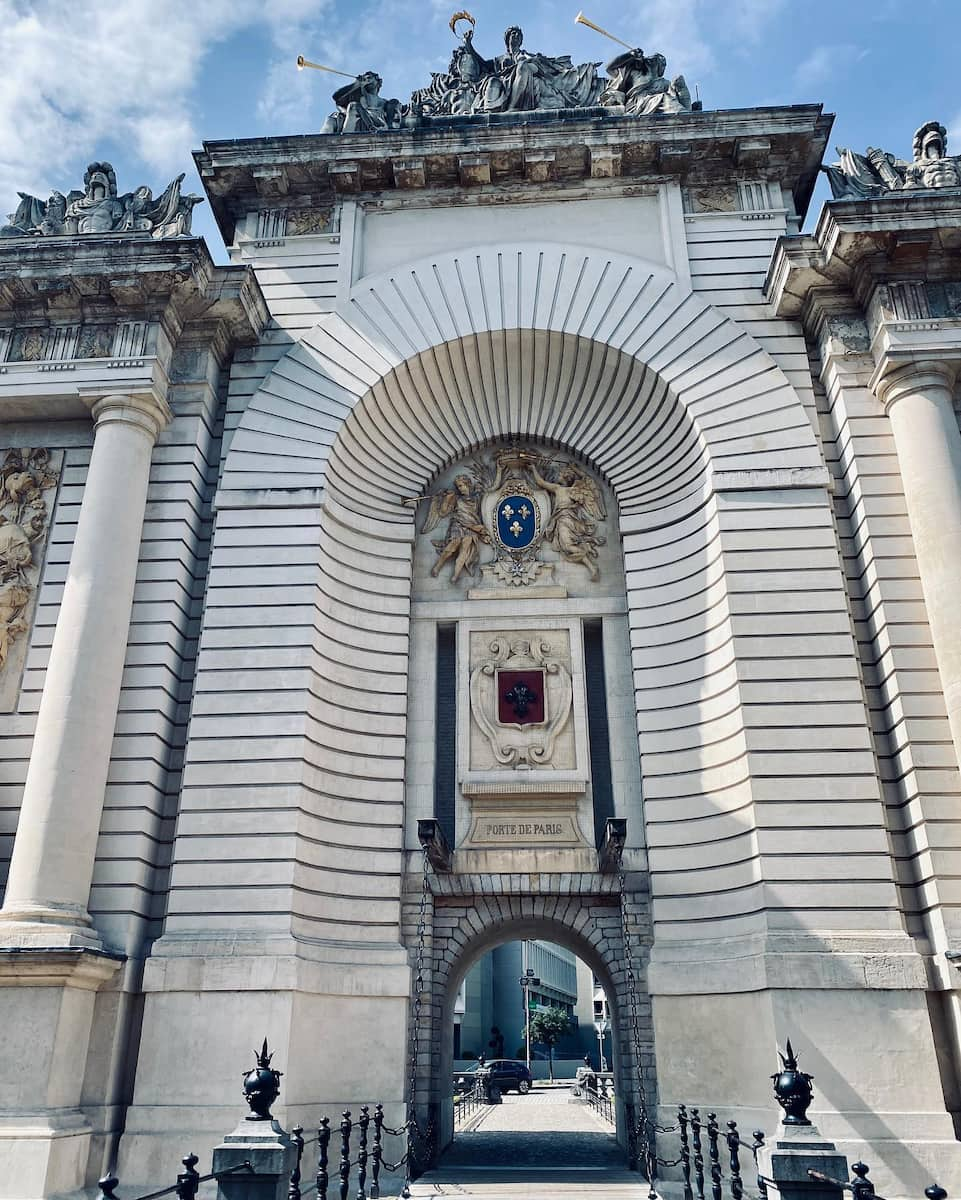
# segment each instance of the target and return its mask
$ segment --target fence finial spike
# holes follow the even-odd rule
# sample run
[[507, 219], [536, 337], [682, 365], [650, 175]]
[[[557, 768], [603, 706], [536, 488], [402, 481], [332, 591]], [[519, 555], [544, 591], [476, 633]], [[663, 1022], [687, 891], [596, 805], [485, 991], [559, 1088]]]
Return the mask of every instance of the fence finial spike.
[[114, 1189], [119, 1185], [119, 1180], [114, 1174], [109, 1174], [98, 1180], [98, 1185], [105, 1200], [118, 1200], [114, 1193]]

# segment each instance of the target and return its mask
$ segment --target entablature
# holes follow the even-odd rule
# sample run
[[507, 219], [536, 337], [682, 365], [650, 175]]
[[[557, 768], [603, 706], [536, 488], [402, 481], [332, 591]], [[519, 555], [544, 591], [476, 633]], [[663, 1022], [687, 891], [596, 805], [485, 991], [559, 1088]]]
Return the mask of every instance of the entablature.
[[203, 240], [194, 237], [164, 240], [128, 235], [62, 236], [38, 238], [4, 238], [0, 245], [0, 420], [22, 420], [39, 414], [68, 418], [86, 411], [79, 399], [79, 391], [100, 379], [114, 386], [165, 388], [168, 378], [179, 374], [175, 356], [179, 348], [204, 344], [222, 364], [235, 346], [256, 344], [269, 318], [260, 286], [250, 268], [215, 265]]
[[251, 212], [284, 204], [298, 214], [316, 207], [329, 209], [340, 197], [399, 192], [455, 193], [492, 185], [509, 185], [513, 199], [527, 201], [526, 189], [551, 185], [561, 190], [591, 180], [629, 179], [651, 183], [670, 181], [689, 187], [746, 179], [778, 182], [793, 193], [796, 209], [804, 216], [833, 119], [816, 104], [785, 107], [664, 113], [632, 118], [595, 110], [585, 115], [533, 113], [449, 118], [442, 127], [330, 136], [321, 134], [208, 142], [194, 157], [225, 242], [232, 243], [237, 224]]

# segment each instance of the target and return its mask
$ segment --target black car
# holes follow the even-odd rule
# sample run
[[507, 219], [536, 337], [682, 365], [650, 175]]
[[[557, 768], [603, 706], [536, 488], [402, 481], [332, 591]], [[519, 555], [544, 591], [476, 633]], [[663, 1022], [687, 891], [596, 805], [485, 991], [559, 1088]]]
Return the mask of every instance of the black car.
[[[532, 1074], [524, 1061], [496, 1059], [484, 1064], [484, 1068], [490, 1070], [492, 1084], [498, 1088], [501, 1092], [516, 1091], [520, 1094], [527, 1094], [531, 1089], [533, 1082]], [[477, 1067], [472, 1071], [458, 1076], [458, 1082], [469, 1080], [472, 1075], [476, 1073]]]

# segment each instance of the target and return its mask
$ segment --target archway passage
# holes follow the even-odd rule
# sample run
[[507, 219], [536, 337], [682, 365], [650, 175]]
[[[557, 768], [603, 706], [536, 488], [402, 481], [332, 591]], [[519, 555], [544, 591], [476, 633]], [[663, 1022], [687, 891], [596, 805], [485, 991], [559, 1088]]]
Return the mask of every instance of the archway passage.
[[476, 959], [460, 983], [454, 1007], [454, 1138], [443, 1157], [442, 1168], [497, 1178], [504, 1173], [599, 1170], [618, 1170], [624, 1166], [624, 1154], [617, 1142], [608, 1002], [605, 991], [588, 965], [562, 946], [540, 940], [506, 941]]
[[[651, 940], [646, 876], [630, 875], [625, 882], [634, 984], [633, 996], [624, 945], [624, 909], [617, 879], [606, 875], [542, 876], [528, 880], [525, 892], [490, 892], [488, 878], [466, 874], [431, 875], [431, 892], [429, 1002], [422, 1004], [418, 1035], [422, 1067], [418, 1074], [416, 1092], [418, 1106], [435, 1114], [440, 1167], [449, 1162], [477, 1168], [510, 1166], [535, 1178], [551, 1163], [548, 1145], [539, 1153], [531, 1140], [525, 1162], [515, 1154], [518, 1144], [502, 1139], [498, 1162], [475, 1161], [484, 1155], [463, 1152], [454, 1133], [454, 1017], [461, 986], [472, 966], [498, 945], [525, 940], [553, 943], [573, 953], [583, 962], [608, 999], [611, 1027], [606, 1044], [614, 1093], [612, 1126], [595, 1128], [601, 1139], [584, 1139], [583, 1150], [575, 1146], [566, 1161], [558, 1161], [555, 1146], [554, 1165], [574, 1171], [618, 1172], [627, 1166], [631, 1130], [636, 1124], [639, 1103], [653, 1114], [657, 1102], [650, 998], [643, 986]], [[410, 946], [415, 944], [420, 878], [410, 876], [406, 904]], [[491, 1134], [508, 1133], [509, 1116], [502, 1115], [487, 1128]], [[551, 1124], [550, 1115], [531, 1119], [531, 1126]], [[531, 1137], [551, 1130], [530, 1128]]]

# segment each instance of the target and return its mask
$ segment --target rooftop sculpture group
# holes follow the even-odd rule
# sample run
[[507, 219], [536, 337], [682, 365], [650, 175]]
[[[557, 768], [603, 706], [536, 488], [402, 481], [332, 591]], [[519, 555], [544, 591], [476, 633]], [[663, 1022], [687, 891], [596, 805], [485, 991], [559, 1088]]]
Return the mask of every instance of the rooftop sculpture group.
[[834, 199], [868, 199], [894, 192], [951, 187], [961, 187], [961, 157], [947, 155], [947, 136], [945, 127], [937, 121], [928, 121], [915, 132], [913, 144], [913, 160], [908, 163], [883, 150], [869, 147], [864, 155], [839, 147], [840, 162], [823, 168], [828, 177]]
[[114, 168], [108, 162], [96, 162], [89, 165], [84, 176], [84, 191], [72, 190], [66, 196], [55, 190], [46, 202], [26, 193], [19, 193], [21, 201], [15, 212], [8, 216], [8, 224], [0, 227], [0, 237], [13, 237], [86, 234], [95, 233], [148, 233], [155, 239], [178, 237], [190, 234], [192, 209], [203, 197], [181, 193], [182, 174], [172, 181], [159, 198], [154, 199], [150, 187], [143, 186], [130, 193], [119, 196]]
[[407, 104], [379, 96], [382, 78], [373, 71], [364, 72], [332, 95], [338, 110], [326, 120], [322, 133], [372, 132], [420, 126], [431, 118], [594, 108], [600, 107], [635, 117], [657, 112], [691, 111], [691, 95], [682, 75], [670, 81], [665, 76], [666, 60], [662, 54], [646, 55], [641, 48], [628, 48], [605, 65], [609, 78], [598, 74], [599, 61], [575, 65], [569, 56], [551, 56], [530, 52], [523, 47], [523, 31], [517, 26], [510, 26], [504, 34], [505, 52], [486, 59], [473, 44], [475, 20], [468, 12], [458, 12], [449, 23], [455, 35], [460, 21], [469, 24], [453, 54], [446, 72], [433, 73], [430, 84], [413, 92]]

